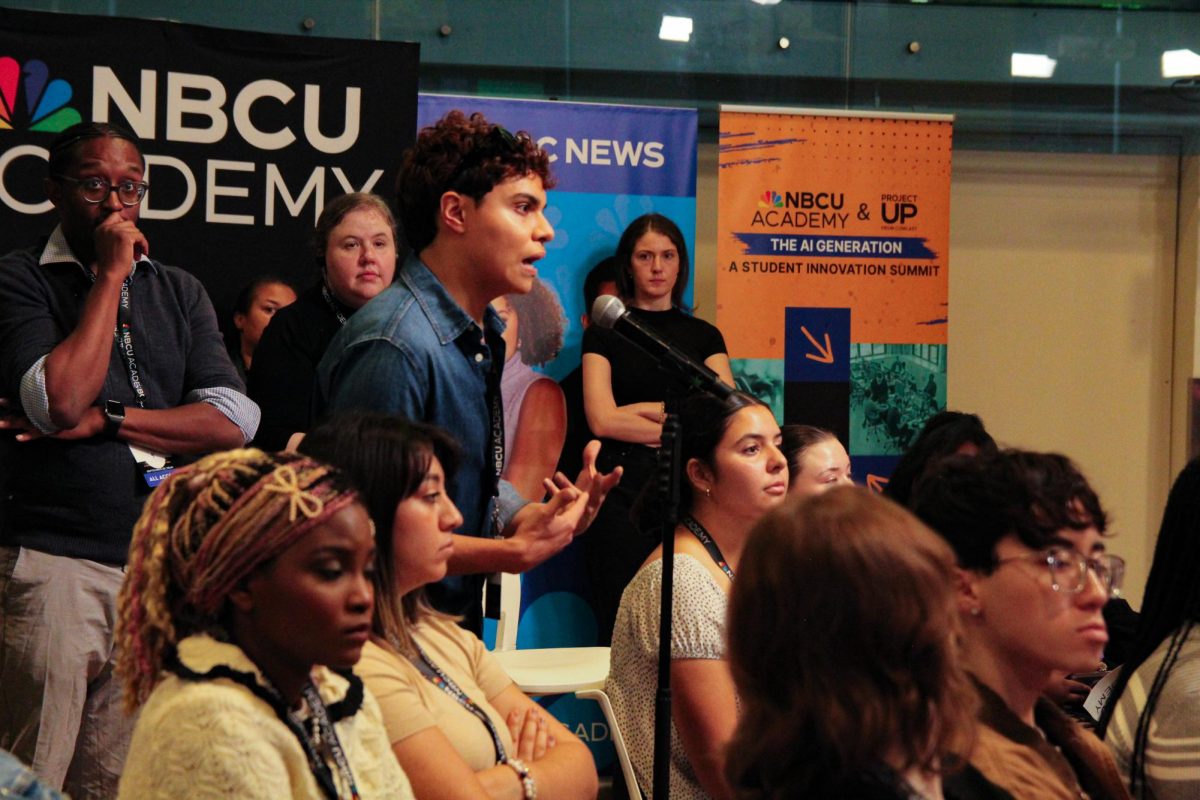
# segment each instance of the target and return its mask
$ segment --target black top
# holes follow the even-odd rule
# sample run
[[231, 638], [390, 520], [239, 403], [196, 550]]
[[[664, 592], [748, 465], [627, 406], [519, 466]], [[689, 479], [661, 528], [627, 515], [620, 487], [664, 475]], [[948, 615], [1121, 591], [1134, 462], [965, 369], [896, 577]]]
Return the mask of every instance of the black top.
[[[51, 554], [121, 565], [126, 559], [131, 533], [149, 489], [129, 448], [124, 442], [99, 436], [73, 441], [43, 438], [4, 449], [6, 481], [0, 500], [6, 506], [0, 544], [28, 547]], [[226, 388], [242, 393], [245, 389], [227, 354], [209, 298], [199, 280], [183, 270], [143, 260], [135, 269], [130, 284], [131, 330], [147, 409], [168, 409], [190, 402], [187, 395], [194, 390]], [[0, 397], [19, 398], [21, 377], [75, 329], [92, 282], [76, 262], [39, 265], [44, 244], [12, 252], [0, 260]], [[129, 377], [115, 341], [98, 402], [110, 399], [137, 405]]]
[[[318, 283], [300, 294], [295, 302], [277, 311], [263, 333], [253, 357], [248, 383], [250, 397], [260, 406], [262, 418], [255, 442], [256, 446], [271, 451], [282, 450], [293, 433], [310, 430], [315, 421], [312, 402], [316, 368], [329, 344], [342, 325], [322, 293], [322, 283]], [[342, 315], [348, 318], [354, 310], [339, 305]]]
[[[661, 402], [668, 399], [671, 383], [663, 378], [656, 361], [643, 350], [614, 331], [591, 324], [584, 333], [581, 352], [601, 355], [610, 362], [613, 397], [617, 407], [639, 402]], [[664, 311], [647, 311], [630, 306], [629, 313], [640, 322], [658, 332], [661, 337], [701, 363], [714, 354], [728, 352], [723, 337], [715, 326], [675, 309]]]
[[564, 442], [556, 469], [562, 472], [573, 480], [582, 467], [582, 450], [590, 440], [594, 438], [587, 421], [583, 401], [582, 374], [582, 365], [579, 365], [558, 383], [564, 395], [567, 421]]

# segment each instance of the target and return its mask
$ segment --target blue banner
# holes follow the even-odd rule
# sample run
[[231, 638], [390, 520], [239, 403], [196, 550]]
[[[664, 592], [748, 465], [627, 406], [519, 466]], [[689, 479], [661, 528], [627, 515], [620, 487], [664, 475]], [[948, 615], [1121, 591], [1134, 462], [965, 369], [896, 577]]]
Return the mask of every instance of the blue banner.
[[490, 121], [497, 122], [513, 131], [526, 130], [550, 156], [559, 191], [680, 197], [694, 199], [696, 186], [696, 111], [689, 109], [623, 106], [551, 101], [530, 101], [445, 95], [421, 94], [417, 119], [419, 127], [430, 125], [450, 110], [458, 109], [468, 113], [479, 111]]

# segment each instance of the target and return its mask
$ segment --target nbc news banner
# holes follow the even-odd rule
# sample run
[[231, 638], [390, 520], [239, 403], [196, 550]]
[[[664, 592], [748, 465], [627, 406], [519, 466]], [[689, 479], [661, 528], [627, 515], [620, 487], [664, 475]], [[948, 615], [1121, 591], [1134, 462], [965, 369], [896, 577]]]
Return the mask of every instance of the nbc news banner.
[[258, 274], [275, 273], [303, 288], [315, 280], [316, 268], [307, 243], [324, 202], [348, 191], [370, 191], [391, 198], [401, 155], [415, 135], [418, 53], [416, 44], [270, 35], [156, 21], [0, 9], [0, 253], [29, 246], [58, 222], [43, 188], [49, 144], [60, 131], [79, 121], [113, 122], [131, 130], [141, 139], [151, 188], [142, 206], [140, 223], [154, 259], [189, 270], [203, 281], [222, 317], [228, 312], [240, 287]]
[[952, 116], [754, 108], [722, 105], [719, 137], [717, 319], [728, 345], [738, 385], [771, 402], [778, 419], [834, 430], [850, 453], [856, 479], [880, 491], [898, 459], [930, 415], [945, 408], [948, 316], [949, 224]]

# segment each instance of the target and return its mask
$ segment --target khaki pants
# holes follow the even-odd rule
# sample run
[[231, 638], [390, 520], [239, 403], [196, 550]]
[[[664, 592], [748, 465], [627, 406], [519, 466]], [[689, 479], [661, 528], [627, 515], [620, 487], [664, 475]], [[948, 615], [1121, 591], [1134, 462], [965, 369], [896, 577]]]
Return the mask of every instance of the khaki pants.
[[123, 576], [123, 569], [86, 560], [51, 555], [26, 548], [0, 547], [0, 745], [27, 763], [49, 785], [66, 790], [76, 800], [114, 798], [134, 722], [122, 711], [122, 689], [115, 675], [113, 634], [116, 618], [116, 600]]

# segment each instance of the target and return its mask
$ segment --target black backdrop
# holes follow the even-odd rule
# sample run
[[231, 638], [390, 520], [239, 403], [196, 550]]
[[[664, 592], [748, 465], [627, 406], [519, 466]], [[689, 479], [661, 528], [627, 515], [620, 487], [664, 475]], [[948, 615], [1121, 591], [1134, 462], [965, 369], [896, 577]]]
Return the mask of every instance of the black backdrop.
[[155, 259], [193, 271], [206, 285], [224, 325], [237, 290], [252, 277], [269, 271], [290, 279], [300, 290], [314, 281], [316, 268], [307, 242], [324, 201], [366, 185], [390, 201], [401, 156], [415, 136], [419, 47], [415, 44], [271, 35], [146, 20], [0, 10], [0, 253], [27, 246], [52, 230], [57, 218], [44, 199], [45, 149], [58, 131], [77, 120], [106, 120], [127, 126], [142, 138], [151, 189], [143, 206], [141, 224]]

